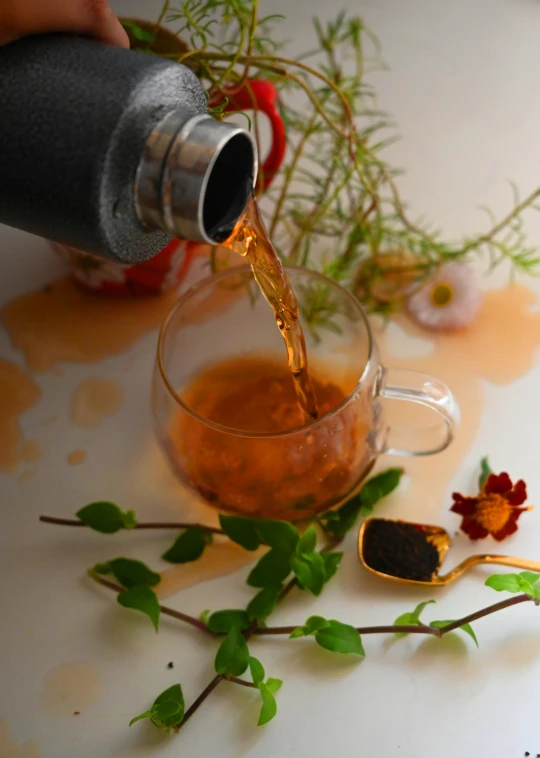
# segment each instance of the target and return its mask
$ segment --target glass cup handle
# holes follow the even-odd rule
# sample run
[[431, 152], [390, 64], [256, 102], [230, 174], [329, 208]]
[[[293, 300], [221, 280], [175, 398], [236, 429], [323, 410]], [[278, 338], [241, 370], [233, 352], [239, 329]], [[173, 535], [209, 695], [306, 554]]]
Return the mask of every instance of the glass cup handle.
[[395, 426], [387, 429], [381, 452], [386, 454], [412, 456], [426, 456], [438, 453], [446, 449], [453, 440], [460, 415], [458, 404], [451, 390], [441, 381], [425, 374], [409, 370], [380, 368], [378, 394], [384, 398], [416, 403], [432, 410], [439, 416], [439, 424], [425, 428], [409, 426]]

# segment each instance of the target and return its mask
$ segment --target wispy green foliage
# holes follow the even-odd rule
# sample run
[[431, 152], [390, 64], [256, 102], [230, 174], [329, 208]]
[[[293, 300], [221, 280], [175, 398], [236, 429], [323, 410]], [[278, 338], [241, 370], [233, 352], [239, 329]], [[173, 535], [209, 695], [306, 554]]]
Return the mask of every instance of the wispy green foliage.
[[[490, 230], [449, 245], [438, 233], [410, 218], [393, 180], [399, 172], [384, 161], [383, 150], [397, 138], [392, 118], [377, 106], [376, 92], [366, 79], [373, 70], [385, 68], [377, 38], [357, 16], [342, 12], [327, 23], [314, 19], [313, 48], [293, 61], [280, 55], [286, 41], [282, 35], [279, 16], [262, 16], [260, 0], [167, 0], [161, 18], [170, 21], [174, 29], [191, 49], [179, 58], [192, 67], [209, 93], [210, 107], [221, 118], [220, 106], [252, 77], [270, 79], [280, 90], [289, 149], [284, 165], [267, 194], [267, 218], [272, 238], [285, 261], [320, 268], [329, 276], [353, 288], [369, 308], [384, 313], [399, 306], [400, 298], [381, 299], [373, 286], [385, 272], [384, 254], [404, 249], [413, 254], [405, 267], [413, 280], [420, 280], [443, 262], [467, 258], [476, 253], [485, 254], [491, 267], [508, 260], [514, 270], [540, 274], [540, 255], [525, 239], [522, 211], [537, 207], [540, 188], [521, 201], [514, 190], [514, 207], [504, 219], [491, 218]], [[309, 319], [315, 328], [336, 328], [323, 299], [310, 304]], [[252, 130], [259, 139], [258, 120], [255, 113]], [[360, 270], [362, 285], [357, 287]]]

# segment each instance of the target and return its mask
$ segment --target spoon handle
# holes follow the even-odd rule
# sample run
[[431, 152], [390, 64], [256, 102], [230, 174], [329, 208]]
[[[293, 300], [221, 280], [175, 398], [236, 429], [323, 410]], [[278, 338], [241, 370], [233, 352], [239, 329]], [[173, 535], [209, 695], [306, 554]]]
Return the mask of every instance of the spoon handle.
[[540, 562], [516, 557], [493, 554], [485, 554], [483, 555], [473, 556], [475, 563], [495, 564], [507, 566], [540, 573]]

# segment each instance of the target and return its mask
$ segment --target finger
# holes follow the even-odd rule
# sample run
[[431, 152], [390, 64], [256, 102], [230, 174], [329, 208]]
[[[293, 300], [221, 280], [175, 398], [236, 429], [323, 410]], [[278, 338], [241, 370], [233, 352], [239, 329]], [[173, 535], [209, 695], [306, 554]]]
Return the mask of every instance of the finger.
[[112, 12], [107, 0], [0, 0], [0, 45], [24, 36], [52, 32], [70, 32], [91, 36], [111, 44], [129, 47], [129, 39], [121, 24]]

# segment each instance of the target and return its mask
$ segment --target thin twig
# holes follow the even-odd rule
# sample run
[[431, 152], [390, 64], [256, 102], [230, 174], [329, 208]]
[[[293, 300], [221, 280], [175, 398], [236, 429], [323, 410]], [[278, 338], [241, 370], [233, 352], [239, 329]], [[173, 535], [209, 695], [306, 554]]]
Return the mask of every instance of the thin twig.
[[[222, 676], [214, 677], [201, 695], [197, 699], [186, 713], [180, 727], [184, 725], [187, 717], [192, 715], [223, 678]], [[278, 602], [284, 598], [297, 584], [296, 578], [292, 578], [285, 586], [278, 597]], [[323, 551], [330, 551], [342, 541], [342, 538], [336, 538], [332, 537], [325, 545]], [[251, 627], [244, 632], [244, 638], [248, 641], [254, 635], [259, 633], [258, 628], [254, 622]]]
[[[214, 632], [212, 632], [204, 622], [197, 618], [168, 607], [160, 605], [160, 610], [163, 614], [174, 618], [192, 626], [215, 637]], [[123, 592], [125, 588], [100, 576], [94, 572], [90, 571], [89, 576], [95, 581], [101, 585], [118, 593]]]
[[[441, 629], [422, 624], [416, 625], [395, 625], [356, 627], [357, 631], [362, 635], [377, 634], [394, 634], [398, 633], [430, 635], [440, 637], [465, 625], [509, 607], [525, 602], [535, 600], [531, 596], [524, 594], [511, 597], [454, 621]], [[282, 626], [276, 627], [257, 628], [255, 632], [256, 636], [269, 635], [290, 635], [297, 626]]]
[[531, 205], [536, 199], [540, 197], [540, 187], [531, 193], [522, 201], [513, 208], [503, 219], [493, 226], [491, 230], [483, 235], [476, 237], [464, 246], [463, 253], [482, 244], [488, 243], [492, 241], [494, 237], [510, 224], [510, 222], [518, 216]]
[[[140, 522], [125, 531], [130, 531], [133, 529], [173, 529], [178, 530], [196, 527], [215, 534], [223, 535], [225, 533], [219, 528], [197, 523], [171, 522]], [[82, 527], [87, 525], [77, 519], [67, 519], [41, 515], [39, 520], [44, 523], [67, 526]]]
[[525, 594], [514, 596], [494, 604], [474, 613], [468, 615], [440, 629], [441, 633], [444, 634], [454, 630], [464, 625], [509, 607], [525, 602], [534, 601], [534, 598]]
[[178, 732], [198, 709], [217, 686], [223, 679], [223, 675], [217, 674], [211, 681], [203, 691], [186, 711], [181, 723], [174, 730]]
[[254, 682], [250, 682], [246, 680], [232, 676], [225, 676], [224, 678], [228, 681], [232, 682], [239, 685], [250, 688], [257, 688], [257, 686]]
[[279, 196], [276, 202], [273, 216], [269, 229], [269, 235], [272, 237], [278, 223], [282, 207], [284, 202], [297, 165], [307, 140], [311, 135], [313, 127], [316, 121], [317, 113], [316, 110], [311, 117], [294, 151], [290, 166], [289, 166], [281, 188]]

